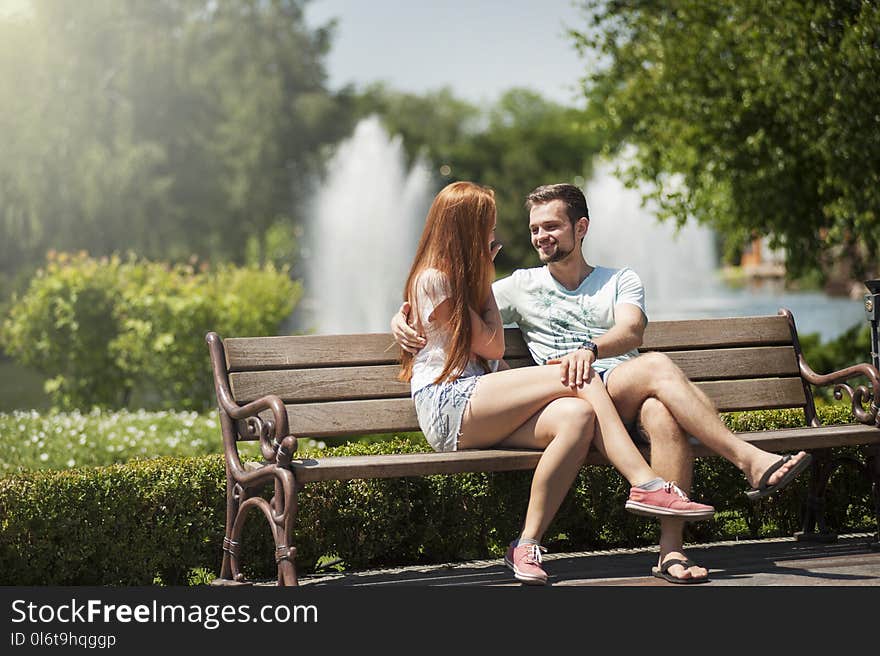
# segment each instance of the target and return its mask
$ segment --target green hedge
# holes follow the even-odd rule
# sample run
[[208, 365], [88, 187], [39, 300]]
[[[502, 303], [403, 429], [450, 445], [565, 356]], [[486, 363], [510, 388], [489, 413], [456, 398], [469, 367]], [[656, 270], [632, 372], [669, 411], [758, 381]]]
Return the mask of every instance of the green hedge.
[[[0, 585], [187, 583], [194, 568], [219, 573], [225, 502], [224, 466], [220, 455], [195, 458], [164, 458], [100, 468], [32, 472], [0, 478]], [[520, 527], [528, 499], [531, 471], [311, 484], [301, 493], [295, 540], [300, 573], [311, 572], [322, 557], [337, 556], [349, 568], [453, 561], [499, 556]], [[657, 539], [657, 523], [625, 513], [626, 482], [610, 467], [583, 468], [544, 541], [554, 551], [654, 545]], [[689, 524], [686, 540], [695, 542], [786, 535], [798, 530], [807, 477], [802, 477], [784, 491], [759, 504], [751, 504], [742, 493], [748, 485], [739, 471], [719, 458], [697, 460], [694, 497], [712, 502], [719, 511], [714, 521]], [[829, 524], [842, 532], [871, 527], [870, 489], [867, 482], [843, 468], [833, 477], [828, 499]], [[244, 567], [249, 577], [271, 579], [274, 574], [273, 545], [262, 513], [253, 511], [243, 539]], [[321, 455], [416, 452], [425, 447], [402, 439], [368, 444], [358, 443], [322, 450]], [[801, 425], [799, 413], [743, 413], [736, 419], [754, 428], [759, 421], [777, 425]], [[821, 409], [826, 419], [845, 414], [845, 409]]]
[[225, 491], [222, 458], [215, 456], [193, 459], [165, 458], [100, 468], [32, 472], [0, 479], [0, 566], [4, 584], [29, 585], [151, 584], [157, 576], [168, 582], [183, 582], [190, 567], [205, 566], [214, 563], [218, 521], [222, 537], [222, 508]]
[[0, 342], [4, 351], [17, 362], [49, 377], [45, 388], [56, 408], [126, 407], [135, 393], [140, 393], [139, 400], [153, 407], [200, 409], [209, 406], [213, 391], [204, 336], [211, 329], [224, 336], [274, 334], [301, 296], [301, 284], [290, 279], [288, 272], [268, 265], [264, 268], [224, 266], [212, 268], [150, 262], [133, 258], [89, 258], [84, 252], [76, 255], [50, 254], [46, 267], [38, 272], [23, 295], [12, 298], [10, 315], [0, 326]]

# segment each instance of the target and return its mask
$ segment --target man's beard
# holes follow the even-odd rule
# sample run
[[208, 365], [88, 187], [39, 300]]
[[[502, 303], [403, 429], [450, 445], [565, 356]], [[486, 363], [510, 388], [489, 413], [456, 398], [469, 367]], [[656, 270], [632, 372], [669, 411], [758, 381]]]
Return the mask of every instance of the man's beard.
[[538, 251], [539, 258], [542, 263], [546, 264], [558, 262], [566, 258], [572, 253], [574, 249], [573, 247], [567, 250], [565, 250], [557, 244], [556, 250], [552, 254], [548, 256], [539, 250]]

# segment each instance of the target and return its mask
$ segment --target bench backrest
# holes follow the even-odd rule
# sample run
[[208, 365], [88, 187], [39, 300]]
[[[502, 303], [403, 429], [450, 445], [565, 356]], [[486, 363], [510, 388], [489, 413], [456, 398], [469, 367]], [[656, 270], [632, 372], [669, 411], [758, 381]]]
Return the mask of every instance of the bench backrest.
[[[399, 351], [390, 334], [233, 338], [223, 339], [229, 387], [236, 402], [243, 405], [269, 393], [281, 397], [287, 408], [291, 433], [299, 437], [323, 437], [419, 430], [408, 383], [398, 381]], [[808, 409], [813, 405], [811, 389], [800, 379], [795, 331], [785, 316], [755, 317], [652, 322], [647, 327], [642, 351], [664, 351], [715, 403], [720, 411], [801, 407]], [[514, 367], [534, 364], [518, 329], [506, 329], [506, 360]]]

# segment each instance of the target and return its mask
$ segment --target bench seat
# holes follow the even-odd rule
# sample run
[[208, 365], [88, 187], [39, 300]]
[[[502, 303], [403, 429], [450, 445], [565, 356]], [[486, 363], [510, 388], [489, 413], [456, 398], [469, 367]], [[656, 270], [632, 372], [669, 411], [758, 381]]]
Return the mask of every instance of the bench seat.
[[[541, 451], [517, 449], [489, 449], [485, 450], [469, 450], [447, 453], [432, 452], [405, 454], [330, 457], [318, 459], [292, 459], [290, 466], [298, 482], [307, 483], [334, 480], [374, 479], [461, 473], [529, 470], [535, 468], [541, 456]], [[880, 444], [880, 429], [859, 424], [807, 428], [794, 428], [736, 433], [739, 437], [765, 450], [772, 452], [873, 444]], [[715, 454], [691, 437], [696, 457], [707, 457]], [[610, 464], [601, 454], [592, 450], [587, 459], [587, 464]]]

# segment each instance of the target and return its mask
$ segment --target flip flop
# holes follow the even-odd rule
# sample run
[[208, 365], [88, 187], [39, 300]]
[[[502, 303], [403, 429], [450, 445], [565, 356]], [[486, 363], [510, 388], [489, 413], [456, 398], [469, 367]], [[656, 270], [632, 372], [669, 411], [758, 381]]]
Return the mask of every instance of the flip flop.
[[748, 498], [753, 501], [763, 498], [783, 488], [787, 485], [810, 464], [812, 460], [812, 456], [808, 453], [800, 460], [774, 485], [768, 485], [768, 481], [772, 474], [794, 457], [790, 454], [786, 455], [768, 468], [761, 478], [756, 488], [749, 490], [745, 493]]
[[652, 567], [652, 573], [654, 577], [660, 578], [674, 584], [697, 584], [706, 583], [710, 581], [708, 576], [696, 578], [678, 578], [668, 573], [669, 568], [677, 564], [682, 566], [686, 569], [697, 565], [688, 559], [679, 559], [673, 558], [666, 561], [659, 567]]

